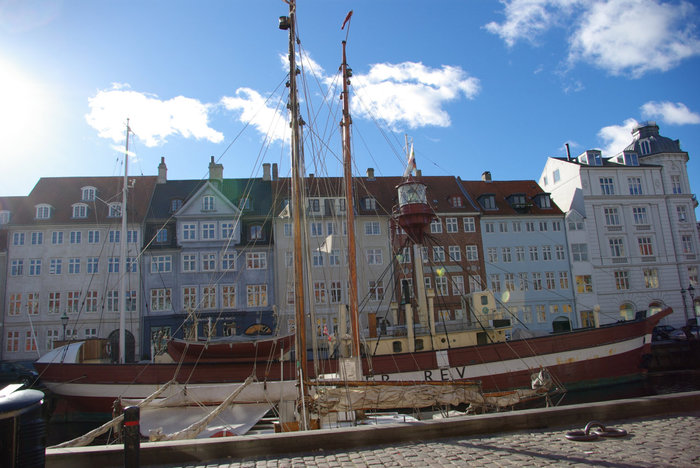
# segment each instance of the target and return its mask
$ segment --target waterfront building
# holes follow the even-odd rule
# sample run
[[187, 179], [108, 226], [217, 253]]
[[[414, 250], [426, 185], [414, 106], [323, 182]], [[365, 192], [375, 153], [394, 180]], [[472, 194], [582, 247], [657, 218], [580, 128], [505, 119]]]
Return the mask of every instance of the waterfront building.
[[270, 179], [223, 179], [223, 165], [214, 162], [212, 157], [209, 167], [209, 179], [204, 181], [184, 180], [167, 181], [163, 160], [159, 169], [159, 178], [150, 207], [146, 230], [148, 238], [143, 258], [145, 300], [143, 341], [150, 344], [150, 353], [144, 353], [145, 359], [162, 353], [168, 337], [195, 339], [200, 338], [245, 335], [272, 334], [277, 326], [274, 310], [273, 272], [274, 262], [271, 246], [271, 225], [268, 214], [271, 208]]
[[490, 172], [484, 172], [481, 181], [461, 181], [463, 188], [479, 206], [481, 213], [481, 232], [487, 284], [496, 297], [497, 309], [507, 313], [503, 315], [512, 319], [514, 337], [560, 331], [581, 327], [584, 323], [574, 310], [574, 301], [563, 213], [534, 180], [498, 181], [492, 180]]
[[576, 157], [548, 158], [539, 180], [541, 186], [552, 194], [552, 198], [566, 213], [572, 268], [576, 289], [576, 307], [582, 314], [587, 311], [594, 315], [598, 310], [601, 323], [633, 319], [639, 313], [671, 306], [675, 312], [668, 320], [670, 325], [679, 326], [696, 317], [699, 310], [688, 293], [689, 286], [698, 287], [699, 247], [695, 214], [697, 200], [690, 190], [687, 168], [688, 154], [680, 148], [680, 143], [659, 134], [659, 127], [653, 122], [638, 125], [632, 132], [632, 142], [620, 153], [612, 157], [603, 157], [600, 150], [587, 150]]
[[[73, 177], [41, 178], [27, 197], [18, 197], [0, 212], [7, 240], [2, 359], [15, 360], [33, 360], [54, 347], [54, 342], [65, 339], [104, 338], [117, 345], [119, 332], [119, 301], [125, 301], [126, 319], [127, 355], [134, 357], [139, 351], [135, 338], [139, 334], [140, 306], [139, 255], [143, 233], [143, 223], [156, 179], [151, 176], [129, 177], [126, 238], [121, 237], [122, 177]], [[120, 271], [120, 244], [127, 242], [126, 272]], [[118, 298], [120, 276], [126, 276], [126, 297]]]

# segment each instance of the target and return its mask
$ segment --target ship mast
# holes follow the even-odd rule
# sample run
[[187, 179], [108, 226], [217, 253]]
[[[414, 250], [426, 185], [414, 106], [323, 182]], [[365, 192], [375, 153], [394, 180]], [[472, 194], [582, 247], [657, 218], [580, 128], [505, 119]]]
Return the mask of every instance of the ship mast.
[[350, 138], [350, 126], [352, 122], [349, 111], [349, 100], [348, 85], [353, 71], [347, 66], [346, 53], [346, 41], [342, 41], [342, 63], [341, 68], [343, 80], [343, 90], [342, 94], [343, 106], [343, 117], [340, 125], [343, 129], [343, 150], [345, 197], [347, 224], [348, 248], [349, 278], [349, 309], [351, 326], [352, 354], [358, 361], [361, 354], [357, 284], [357, 274], [353, 195], [352, 190], [352, 162]]
[[125, 330], [126, 322], [125, 316], [126, 314], [126, 281], [127, 267], [126, 263], [127, 241], [126, 235], [127, 233], [127, 201], [128, 179], [129, 137], [130, 130], [129, 125], [129, 121], [127, 118], [126, 135], [123, 187], [122, 193], [121, 216], [120, 263], [120, 278], [118, 302], [120, 315], [119, 330], [119, 363], [122, 364], [126, 362]]
[[[296, 79], [297, 70], [295, 57], [296, 25], [295, 0], [289, 0], [289, 18], [281, 17], [279, 27], [284, 30], [289, 29], [289, 57], [290, 69], [288, 87], [289, 85], [289, 107], [291, 115], [291, 131], [292, 199], [291, 209], [293, 225], [294, 255], [295, 324], [296, 365], [300, 384], [299, 390], [302, 403], [304, 401], [305, 385], [307, 381], [307, 356], [305, 312], [305, 297], [304, 284], [302, 232], [301, 219], [304, 208], [302, 201], [302, 161], [301, 157], [299, 108]], [[302, 428], [306, 430], [306, 414], [301, 416]]]

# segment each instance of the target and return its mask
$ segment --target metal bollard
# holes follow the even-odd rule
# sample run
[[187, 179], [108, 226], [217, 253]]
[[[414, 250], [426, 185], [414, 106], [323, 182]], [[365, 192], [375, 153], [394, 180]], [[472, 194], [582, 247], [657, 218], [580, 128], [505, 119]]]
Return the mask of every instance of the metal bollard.
[[124, 419], [122, 433], [122, 437], [124, 445], [124, 468], [138, 468], [140, 465], [139, 455], [140, 445], [140, 430], [139, 426], [140, 410], [138, 406], [131, 406], [124, 409]]

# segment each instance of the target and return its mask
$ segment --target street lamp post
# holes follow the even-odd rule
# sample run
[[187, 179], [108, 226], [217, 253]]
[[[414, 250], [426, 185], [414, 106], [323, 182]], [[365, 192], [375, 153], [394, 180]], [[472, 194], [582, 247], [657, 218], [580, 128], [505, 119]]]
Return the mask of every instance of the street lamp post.
[[63, 341], [65, 341], [66, 337], [66, 329], [69, 319], [69, 318], [64, 310], [64, 312], [60, 318], [63, 328]]

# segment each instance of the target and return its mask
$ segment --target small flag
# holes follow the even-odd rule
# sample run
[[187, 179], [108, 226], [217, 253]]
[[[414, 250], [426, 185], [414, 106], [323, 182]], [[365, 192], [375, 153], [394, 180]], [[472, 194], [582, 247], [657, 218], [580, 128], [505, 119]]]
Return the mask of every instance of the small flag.
[[409, 175], [410, 174], [416, 170], [416, 164], [414, 152], [413, 148], [413, 144], [411, 144], [411, 148], [406, 169], [403, 175], [404, 178], [408, 177]]
[[351, 17], [354, 11], [350, 10], [345, 19], [342, 25], [341, 30], [343, 30], [346, 24], [347, 24]]

